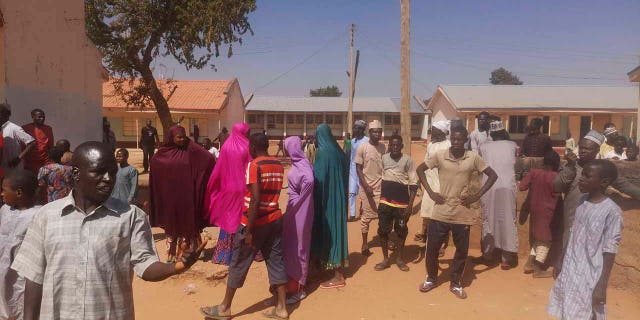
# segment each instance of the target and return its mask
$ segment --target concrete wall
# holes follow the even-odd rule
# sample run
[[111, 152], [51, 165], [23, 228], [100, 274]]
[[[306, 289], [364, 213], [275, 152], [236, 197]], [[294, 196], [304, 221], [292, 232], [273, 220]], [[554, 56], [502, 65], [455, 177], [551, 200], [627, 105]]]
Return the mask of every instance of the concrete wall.
[[232, 85], [227, 94], [229, 98], [228, 103], [226, 107], [222, 112], [221, 117], [221, 125], [220, 129], [216, 126], [212, 136], [216, 137], [220, 131], [222, 127], [226, 127], [231, 133], [231, 127], [236, 123], [244, 121], [244, 100], [238, 81], [234, 81]]
[[30, 111], [37, 106], [46, 112], [47, 123], [53, 127], [55, 138], [66, 138], [70, 140], [73, 147], [86, 140], [101, 140], [101, 129], [102, 71], [100, 54], [85, 34], [84, 17], [84, 2], [80, 0], [0, 0], [0, 6], [5, 22], [0, 33], [0, 55], [4, 71], [3, 82], [0, 82], [0, 101], [5, 101], [12, 105], [12, 121], [20, 125], [31, 122]]

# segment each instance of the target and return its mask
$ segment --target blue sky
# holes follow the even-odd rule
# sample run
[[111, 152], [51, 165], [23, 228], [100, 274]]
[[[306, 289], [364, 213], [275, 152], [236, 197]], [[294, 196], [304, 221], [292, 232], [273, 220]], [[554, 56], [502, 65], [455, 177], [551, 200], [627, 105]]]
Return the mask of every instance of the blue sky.
[[[411, 6], [412, 94], [427, 98], [439, 84], [487, 84], [492, 69], [502, 66], [514, 72], [527, 84], [545, 85], [628, 85], [625, 73], [639, 64], [640, 44], [640, 0], [598, 1], [594, 0], [480, 1], [413, 0]], [[217, 72], [209, 68], [188, 71], [170, 58], [156, 61], [156, 75], [163, 73], [176, 79], [228, 79], [237, 76], [244, 94], [306, 96], [310, 88], [335, 84], [346, 94], [348, 90], [348, 25], [356, 23], [355, 47], [361, 51], [356, 90], [356, 96], [399, 96], [400, 0], [329, 0], [321, 1], [299, 0], [257, 0], [257, 11], [248, 16], [255, 34], [244, 36], [243, 45], [235, 45], [232, 58], [220, 57], [214, 60]], [[308, 60], [277, 80], [272, 81], [307, 58]]]

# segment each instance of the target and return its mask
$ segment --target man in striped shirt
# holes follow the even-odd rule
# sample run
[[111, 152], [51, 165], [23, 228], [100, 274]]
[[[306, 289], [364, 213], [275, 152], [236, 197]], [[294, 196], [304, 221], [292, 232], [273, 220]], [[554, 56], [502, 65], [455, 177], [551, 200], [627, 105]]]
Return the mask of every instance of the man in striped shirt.
[[279, 206], [278, 202], [283, 183], [284, 170], [280, 162], [275, 158], [268, 155], [269, 142], [267, 136], [262, 133], [258, 133], [251, 136], [249, 149], [253, 158], [247, 169], [247, 189], [245, 197], [245, 207], [241, 222], [233, 240], [233, 250], [225, 296], [220, 305], [209, 307], [201, 307], [200, 312], [207, 317], [217, 319], [227, 319], [231, 317], [230, 309], [236, 290], [244, 285], [247, 274], [256, 254], [260, 250], [266, 262], [270, 284], [277, 294], [277, 302], [275, 307], [266, 311], [264, 315], [269, 318], [288, 319], [288, 313], [285, 307], [285, 286], [288, 281], [282, 256], [281, 242], [282, 226], [282, 212]]

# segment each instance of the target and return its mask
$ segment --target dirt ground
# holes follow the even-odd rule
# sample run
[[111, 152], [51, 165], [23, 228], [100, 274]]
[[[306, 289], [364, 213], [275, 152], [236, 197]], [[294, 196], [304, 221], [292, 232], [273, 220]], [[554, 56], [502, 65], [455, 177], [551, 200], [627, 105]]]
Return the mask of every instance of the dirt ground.
[[[321, 279], [309, 283], [308, 297], [300, 303], [288, 307], [292, 319], [354, 319], [358, 320], [389, 319], [423, 319], [430, 316], [436, 319], [550, 319], [546, 314], [546, 306], [553, 279], [536, 279], [522, 273], [522, 267], [528, 253], [527, 226], [519, 226], [520, 244], [520, 266], [509, 271], [481, 266], [468, 262], [464, 278], [464, 285], [469, 297], [465, 300], [456, 299], [448, 290], [448, 269], [455, 250], [453, 244], [447, 249], [446, 254], [440, 261], [441, 273], [439, 277], [440, 286], [431, 292], [424, 294], [417, 290], [425, 275], [424, 258], [417, 264], [409, 263], [410, 272], [401, 272], [395, 266], [379, 273], [372, 268], [382, 257], [378, 239], [373, 237], [377, 228], [377, 221], [373, 221], [370, 234], [373, 255], [365, 259], [359, 252], [361, 239], [358, 221], [348, 224], [349, 235], [350, 265], [346, 272], [348, 277], [346, 288], [326, 290], [317, 288]], [[213, 239], [207, 246], [206, 262], [200, 261], [187, 272], [158, 283], [146, 282], [136, 278], [133, 285], [137, 319], [204, 319], [197, 310], [201, 306], [218, 304], [222, 299], [225, 289], [225, 279], [217, 280], [212, 276], [225, 268], [209, 262], [218, 232], [218, 228], [207, 228]], [[616, 201], [625, 209], [623, 238], [608, 290], [608, 314], [611, 319], [640, 319], [640, 253], [636, 247], [640, 240], [640, 203], [615, 195]], [[267, 308], [266, 303], [269, 299], [267, 271], [264, 263], [254, 263], [250, 271], [244, 288], [237, 291], [232, 309], [235, 319], [262, 319], [261, 312]], [[425, 247], [412, 239], [422, 223], [419, 216], [414, 214], [409, 223], [409, 234], [405, 256], [408, 261], [416, 259]], [[479, 256], [480, 227], [474, 226], [471, 233], [470, 257]], [[163, 230], [154, 228], [157, 248], [162, 259], [166, 257]], [[417, 163], [424, 157], [425, 148], [422, 143], [413, 143], [412, 156]], [[141, 189], [140, 196], [142, 201], [146, 200], [148, 175], [142, 175], [140, 179]], [[131, 150], [131, 164], [141, 168], [141, 152]], [[189, 285], [195, 285], [195, 290], [188, 294], [184, 288]], [[287, 196], [283, 191], [280, 204], [284, 208]], [[419, 200], [414, 204], [419, 207]]]

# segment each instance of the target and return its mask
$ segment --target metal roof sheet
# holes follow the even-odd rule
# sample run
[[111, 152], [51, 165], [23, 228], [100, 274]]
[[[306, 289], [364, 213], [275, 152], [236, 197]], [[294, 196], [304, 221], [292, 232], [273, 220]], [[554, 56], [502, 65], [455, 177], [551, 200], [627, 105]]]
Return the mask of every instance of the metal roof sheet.
[[[277, 96], [253, 96], [247, 104], [246, 111], [253, 111], [295, 112], [346, 112], [348, 105], [348, 98], [344, 97], [299, 97]], [[400, 112], [400, 98], [386, 97], [355, 97], [353, 111], [356, 112]], [[411, 113], [425, 114], [427, 111], [418, 102], [416, 97], [412, 97], [411, 102]]]

